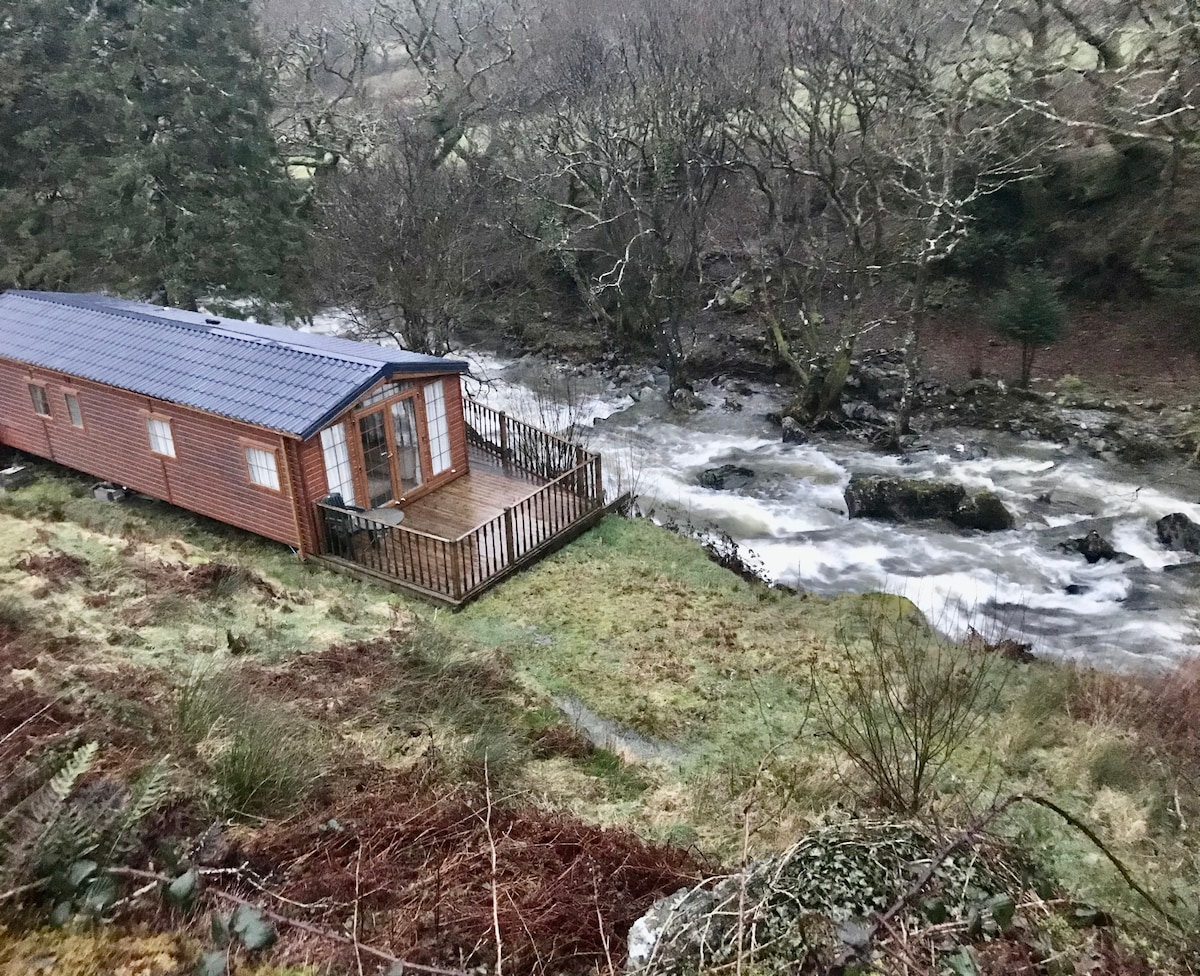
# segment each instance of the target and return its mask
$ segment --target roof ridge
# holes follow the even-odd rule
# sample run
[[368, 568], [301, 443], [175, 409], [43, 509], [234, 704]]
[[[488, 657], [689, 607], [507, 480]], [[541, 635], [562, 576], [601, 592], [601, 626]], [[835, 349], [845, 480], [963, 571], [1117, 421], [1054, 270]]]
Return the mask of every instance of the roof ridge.
[[[360, 357], [343, 354], [322, 353], [318, 351], [241, 333], [234, 335], [225, 335], [212, 331], [218, 326], [229, 332], [237, 332], [217, 316], [213, 316], [214, 322], [193, 323], [132, 309], [118, 307], [100, 308], [58, 299], [69, 297], [71, 293], [33, 291], [21, 289], [11, 289], [7, 293], [66, 308], [83, 309], [214, 336], [218, 338], [260, 346], [274, 345], [285, 350], [324, 361], [350, 363], [380, 370], [385, 364]], [[149, 303], [140, 303], [114, 296], [99, 295], [104, 298], [115, 298], [119, 301], [128, 301], [132, 304], [145, 304], [148, 308], [161, 307], [166, 311], [168, 306], [154, 306]], [[261, 327], [283, 329], [268, 323], [256, 323]], [[235, 322], [244, 320], [229, 320]]]

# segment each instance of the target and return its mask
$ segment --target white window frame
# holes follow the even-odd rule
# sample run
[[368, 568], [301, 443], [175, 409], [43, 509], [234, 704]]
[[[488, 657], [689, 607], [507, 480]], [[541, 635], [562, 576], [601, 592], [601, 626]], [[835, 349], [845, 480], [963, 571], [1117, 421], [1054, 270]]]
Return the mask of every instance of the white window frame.
[[273, 448], [251, 445], [244, 445], [244, 454], [249, 480], [254, 485], [269, 490], [277, 492], [281, 490], [277, 453]]
[[45, 418], [53, 418], [45, 383], [29, 382], [28, 387], [32, 405], [37, 416]]
[[452, 447], [449, 432], [444, 381], [439, 379], [425, 385], [424, 390], [426, 420], [432, 478], [452, 468]]
[[63, 394], [68, 416], [68, 420], [71, 426], [77, 429], [84, 429], [85, 425], [83, 419], [81, 405], [77, 393], [72, 390], [65, 390]]
[[151, 452], [162, 457], [177, 458], [170, 419], [165, 418], [149, 416], [146, 419], [146, 426]]
[[322, 446], [328, 493], [340, 493], [346, 505], [356, 505], [353, 475], [353, 468], [350, 458], [345, 423], [337, 423], [321, 431], [320, 437]]

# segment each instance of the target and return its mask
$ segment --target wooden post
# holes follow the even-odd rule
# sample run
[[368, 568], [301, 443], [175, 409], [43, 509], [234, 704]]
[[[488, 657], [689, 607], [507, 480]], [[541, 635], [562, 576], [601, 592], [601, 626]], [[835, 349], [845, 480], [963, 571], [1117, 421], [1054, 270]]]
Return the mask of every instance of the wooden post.
[[602, 471], [602, 455], [596, 455], [594, 459], [594, 499], [599, 505], [603, 505], [604, 501], [604, 495]]
[[508, 449], [508, 420], [506, 412], [499, 412], [499, 429], [500, 453], [502, 461], [507, 464], [509, 460]]
[[513, 520], [513, 512], [512, 507], [506, 507], [503, 512], [503, 521], [505, 534], [507, 565], [513, 565], [516, 561], [516, 541]]
[[452, 543], [453, 548], [452, 555], [452, 564], [454, 576], [453, 584], [450, 588], [452, 596], [456, 599], [462, 599], [465, 586], [462, 550], [462, 539]]

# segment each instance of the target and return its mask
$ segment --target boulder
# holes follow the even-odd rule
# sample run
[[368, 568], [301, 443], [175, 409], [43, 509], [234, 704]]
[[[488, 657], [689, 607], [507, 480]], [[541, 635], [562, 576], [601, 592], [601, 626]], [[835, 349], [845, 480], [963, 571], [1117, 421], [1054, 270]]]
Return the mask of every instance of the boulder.
[[674, 391], [670, 398], [671, 405], [677, 409], [683, 410], [687, 412], [692, 412], [704, 409], [705, 405], [704, 401], [692, 391], [686, 388], [681, 388]]
[[[799, 960], [831, 959], [847, 950], [861, 951], [869, 946], [870, 920], [903, 897], [914, 877], [945, 843], [916, 824], [855, 820], [819, 826], [783, 852], [748, 864], [739, 873], [663, 898], [630, 927], [626, 971], [663, 974], [735, 968], [740, 947], [748, 970], [766, 976], [797, 973]], [[1011, 882], [1000, 859], [963, 857], [942, 860], [922, 890], [922, 898], [902, 902], [895, 921], [901, 926], [927, 925], [933, 919], [967, 924], [968, 919], [987, 931], [999, 932], [1001, 918], [1011, 919], [1011, 910], [1000, 916]]]
[[808, 441], [808, 433], [801, 423], [791, 416], [782, 417], [781, 425], [782, 429], [782, 439], [784, 443], [803, 444]]
[[725, 464], [718, 467], [707, 469], [700, 474], [698, 481], [701, 486], [716, 490], [735, 490], [745, 487], [755, 478], [755, 472], [751, 469], [743, 466], [732, 464]]
[[984, 531], [1001, 531], [1011, 529], [1015, 526], [1015, 518], [995, 493], [989, 490], [981, 490], [964, 499], [956, 508], [949, 519], [960, 528], [973, 529]]
[[988, 452], [986, 448], [982, 446], [974, 444], [959, 443], [954, 445], [951, 450], [949, 455], [952, 459], [960, 461], [972, 461], [981, 459], [988, 456]]
[[1098, 532], [1094, 530], [1089, 532], [1085, 536], [1068, 540], [1059, 544], [1058, 549], [1067, 552], [1082, 554], [1090, 565], [1103, 560], [1115, 559], [1118, 554], [1111, 542]]
[[1172, 550], [1185, 551], [1200, 555], [1200, 527], [1183, 513], [1172, 513], [1158, 520], [1156, 528], [1158, 538], [1163, 545]]
[[850, 518], [877, 518], [903, 522], [922, 519], [951, 518], [967, 497], [965, 488], [953, 482], [869, 476], [852, 478], [845, 492], [845, 500]]
[[880, 426], [887, 426], [892, 422], [893, 418], [872, 404], [857, 401], [843, 403], [843, 412], [847, 418], [858, 422]]

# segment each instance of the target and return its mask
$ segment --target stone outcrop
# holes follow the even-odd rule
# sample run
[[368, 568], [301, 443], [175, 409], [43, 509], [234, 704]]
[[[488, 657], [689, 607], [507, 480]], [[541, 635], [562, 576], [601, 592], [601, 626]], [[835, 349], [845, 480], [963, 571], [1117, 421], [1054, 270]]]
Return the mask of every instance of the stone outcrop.
[[946, 481], [867, 476], [852, 478], [844, 496], [850, 518], [874, 518], [902, 522], [930, 519], [946, 519], [962, 528], [990, 531], [1006, 530], [1014, 527], [1015, 519], [995, 493], [985, 490], [969, 495], [964, 487], [954, 482]]
[[1188, 552], [1200, 555], [1200, 526], [1182, 513], [1173, 513], [1159, 519], [1156, 525], [1157, 536], [1161, 543], [1169, 549]]
[[1068, 540], [1057, 545], [1060, 550], [1083, 555], [1089, 564], [1094, 564], [1102, 560], [1110, 560], [1115, 558], [1119, 555], [1110, 541], [1093, 529], [1082, 537]]
[[752, 469], [734, 464], [725, 464], [718, 467], [707, 469], [700, 474], [698, 481], [701, 486], [716, 490], [735, 490], [745, 487], [754, 479], [755, 473]]

